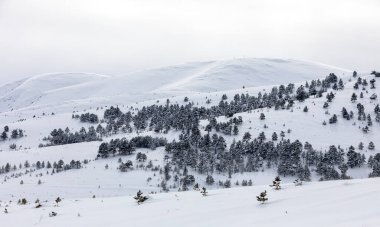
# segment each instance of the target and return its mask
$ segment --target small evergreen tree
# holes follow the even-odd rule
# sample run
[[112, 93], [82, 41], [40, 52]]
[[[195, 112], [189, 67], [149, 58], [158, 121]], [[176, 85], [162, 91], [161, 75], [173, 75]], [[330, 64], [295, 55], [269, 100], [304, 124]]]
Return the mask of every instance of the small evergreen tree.
[[205, 187], [202, 187], [202, 190], [200, 192], [203, 196], [207, 196], [208, 192], [207, 192]]
[[279, 140], [278, 139], [277, 133], [275, 132], [273, 132], [272, 136], [272, 140], [275, 141]]
[[357, 100], [357, 96], [354, 92], [351, 97], [351, 102], [355, 102]]
[[273, 182], [272, 185], [269, 186], [272, 187], [276, 190], [280, 190], [281, 188], [281, 184], [280, 186], [281, 180], [279, 176], [277, 176]]
[[268, 200], [267, 195], [266, 189], [265, 191], [260, 193], [260, 195], [256, 197], [258, 202], [262, 202], [260, 203], [263, 204]]
[[148, 197], [143, 195], [144, 194], [140, 191], [142, 190], [139, 190], [134, 198], [137, 202], [139, 205], [144, 202], [148, 199]]
[[193, 190], [198, 191], [200, 191], [199, 185], [198, 183], [194, 184], [193, 189]]
[[266, 114], [262, 113], [260, 115], [260, 120], [265, 120], [265, 115]]
[[367, 116], [367, 124], [368, 126], [372, 126], [373, 123], [372, 122], [371, 116], [369, 113]]
[[358, 148], [359, 150], [363, 150], [364, 146], [363, 142], [360, 142], [358, 146]]
[[329, 123], [332, 124], [336, 123], [337, 121], [337, 117], [335, 113], [329, 120]]
[[239, 131], [237, 125], [234, 125], [233, 131], [234, 135], [238, 135]]
[[371, 142], [373, 141], [369, 142], [368, 149], [370, 150], [374, 150], [375, 148], [375, 146], [373, 142]]
[[19, 200], [18, 204], [19, 202], [19, 205], [26, 205], [28, 203], [26, 199], [25, 198], [21, 198], [23, 199]]
[[55, 201], [56, 202], [56, 206], [60, 205], [58, 204], [63, 200], [59, 197], [57, 197]]

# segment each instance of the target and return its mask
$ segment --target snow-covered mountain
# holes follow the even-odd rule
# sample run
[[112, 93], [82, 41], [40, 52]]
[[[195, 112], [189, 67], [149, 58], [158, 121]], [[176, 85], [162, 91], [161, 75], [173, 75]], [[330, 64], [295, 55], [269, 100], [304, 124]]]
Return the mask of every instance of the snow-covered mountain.
[[[20, 226], [81, 226], [88, 224], [96, 226], [128, 224], [135, 226], [179, 226], [241, 225], [276, 226], [281, 224], [299, 226], [375, 226], [380, 220], [374, 208], [378, 202], [378, 179], [366, 179], [369, 175], [380, 176], [380, 112], [378, 95], [380, 95], [379, 75], [351, 71], [321, 64], [294, 60], [268, 59], [235, 59], [229, 60], [191, 63], [116, 76], [111, 76], [86, 73], [58, 73], [39, 75], [0, 87], [0, 129], [0, 208], [9, 213], [0, 213], [0, 222]], [[137, 206], [133, 197], [139, 189], [150, 197], [147, 202]], [[278, 191], [268, 186], [279, 173], [282, 179], [282, 189]], [[208, 188], [209, 196], [202, 197], [199, 192], [191, 189], [197, 183]], [[263, 190], [267, 190], [269, 201], [262, 205], [255, 200]], [[312, 181], [296, 187], [292, 182], [297, 178]], [[58, 196], [64, 199], [58, 206], [54, 206], [54, 201]], [[41, 209], [34, 208], [36, 199], [40, 199]], [[26, 205], [15, 204], [22, 198], [26, 199]], [[165, 146], [157, 142], [158, 138], [166, 139]], [[48, 217], [53, 210], [58, 216]], [[367, 205], [369, 209], [355, 209]], [[118, 104], [118, 109], [109, 107]]]
[[74, 108], [90, 107], [95, 105], [126, 104], [153, 99], [181, 95], [238, 89], [244, 87], [253, 87], [305, 81], [324, 77], [332, 72], [342, 76], [351, 71], [317, 63], [294, 60], [270, 59], [243, 58], [230, 60], [188, 63], [181, 65], [167, 67], [132, 73], [120, 76], [109, 76], [86, 73], [54, 73], [35, 76], [0, 87], [0, 112], [12, 111], [25, 112], [29, 110], [41, 110], [50, 111], [54, 109], [64, 110], [70, 112]]

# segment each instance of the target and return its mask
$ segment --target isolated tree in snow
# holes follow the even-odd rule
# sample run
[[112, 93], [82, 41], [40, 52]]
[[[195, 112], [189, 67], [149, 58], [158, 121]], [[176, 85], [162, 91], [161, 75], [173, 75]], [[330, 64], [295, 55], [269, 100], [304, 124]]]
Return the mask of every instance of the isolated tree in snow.
[[263, 204], [268, 200], [267, 195], [266, 189], [265, 191], [260, 193], [260, 195], [256, 197], [257, 199], [257, 201], [261, 202]]
[[364, 133], [368, 133], [369, 129], [369, 128], [370, 127], [366, 126], [362, 128], [362, 130]]
[[134, 198], [137, 202], [139, 205], [144, 202], [148, 199], [148, 197], [143, 195], [144, 194], [140, 191], [142, 190], [139, 190]]
[[341, 113], [342, 113], [342, 117], [348, 120], [350, 120], [350, 116], [345, 107], [343, 107]]
[[200, 192], [203, 196], [207, 196], [208, 191], [207, 193], [205, 186], [204, 188], [203, 186]]
[[278, 139], [277, 133], [275, 132], [273, 132], [272, 136], [272, 140], [275, 141], [279, 140]]
[[57, 197], [55, 201], [56, 202], [56, 206], [58, 206], [58, 204], [63, 200], [59, 197]]
[[363, 150], [364, 146], [363, 142], [360, 142], [358, 146], [358, 148], [359, 150]]
[[337, 117], [335, 113], [329, 120], [329, 123], [332, 124], [336, 123], [337, 121]]
[[306, 105], [303, 110], [303, 112], [308, 112], [308, 107]]
[[35, 202], [36, 205], [35, 208], [39, 208], [43, 206], [40, 204], [40, 200], [38, 198]]
[[199, 185], [198, 183], [194, 184], [193, 189], [193, 190], [198, 191], [200, 191]]
[[372, 121], [371, 116], [369, 113], [367, 116], [367, 124], [368, 126], [372, 126]]
[[375, 84], [376, 80], [375, 79], [371, 79], [373, 80], [370, 80], [371, 87], [369, 88], [374, 89], [375, 89]]
[[20, 199], [22, 200], [19, 200], [18, 204], [21, 205], [25, 205], [29, 202], [24, 198]]
[[281, 184], [280, 186], [281, 180], [279, 176], [277, 176], [273, 182], [272, 185], [269, 186], [272, 187], [276, 190], [280, 190], [281, 188]]
[[260, 115], [260, 120], [265, 120], [265, 115], [266, 114], [262, 113]]
[[357, 100], [357, 96], [354, 92], [351, 97], [351, 102], [355, 102]]
[[371, 142], [373, 141], [369, 142], [368, 149], [370, 150], [374, 150], [375, 148], [375, 146], [373, 142]]
[[342, 80], [343, 79], [339, 79], [338, 86], [341, 91], [344, 87], [344, 84]]

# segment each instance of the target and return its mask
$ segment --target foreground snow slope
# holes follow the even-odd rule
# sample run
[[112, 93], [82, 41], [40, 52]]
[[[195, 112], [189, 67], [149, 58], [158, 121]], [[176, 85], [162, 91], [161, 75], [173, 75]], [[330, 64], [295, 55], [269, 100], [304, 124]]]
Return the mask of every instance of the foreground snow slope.
[[[31, 204], [20, 206], [13, 203], [8, 207], [9, 214], [0, 213], [0, 218], [2, 225], [7, 226], [103, 226], [193, 226], [301, 226], [377, 226], [380, 222], [380, 212], [377, 208], [380, 201], [380, 178], [370, 179], [337, 181], [310, 183], [297, 187], [292, 184], [283, 185], [283, 189], [278, 192], [266, 186], [258, 186], [209, 191], [209, 196], [203, 197], [199, 192], [193, 191], [177, 193], [170, 193], [150, 195], [150, 199], [142, 205], [138, 205], [131, 196], [123, 197], [70, 200], [63, 200], [58, 207], [54, 207], [52, 200], [44, 203], [42, 208], [37, 209]], [[256, 195], [267, 189], [269, 201], [265, 204], [259, 204], [256, 200]], [[47, 215], [52, 211], [59, 213], [55, 218]]]
[[295, 60], [265, 59], [246, 58], [220, 61], [198, 62], [132, 73], [121, 76], [107, 76], [84, 73], [62, 73], [38, 75], [24, 80], [5, 85], [0, 88], [0, 112], [16, 111], [23, 112], [27, 110], [44, 110], [49, 111], [53, 109], [71, 112], [74, 108], [95, 106], [94, 105], [126, 104], [158, 98], [165, 98], [170, 96], [236, 89], [244, 87], [252, 87], [304, 81], [323, 77], [333, 72], [340, 76], [350, 71], [334, 67], [316, 63]]

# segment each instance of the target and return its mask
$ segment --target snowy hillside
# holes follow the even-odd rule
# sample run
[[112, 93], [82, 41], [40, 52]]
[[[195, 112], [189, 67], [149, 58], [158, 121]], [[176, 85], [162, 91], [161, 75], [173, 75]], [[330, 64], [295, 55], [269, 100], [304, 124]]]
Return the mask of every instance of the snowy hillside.
[[[151, 195], [144, 204], [138, 205], [131, 196], [108, 198], [95, 198], [63, 199], [56, 208], [54, 201], [43, 203], [41, 208], [34, 208], [34, 201], [26, 205], [18, 205], [13, 202], [7, 207], [8, 214], [0, 213], [0, 220], [3, 225], [22, 226], [95, 226], [158, 226], [273, 226], [339, 226], [343, 227], [358, 226], [378, 226], [380, 219], [377, 207], [380, 202], [380, 178], [374, 179], [308, 183], [302, 186], [295, 186], [291, 184], [284, 185], [282, 190], [277, 191], [265, 186], [259, 186], [209, 191], [208, 196], [203, 196], [197, 191]], [[256, 196], [266, 189], [269, 199], [266, 204], [261, 204], [256, 201]], [[56, 212], [58, 216], [48, 217], [50, 212]], [[0, 206], [4, 207], [7, 202], [2, 202]]]
[[292, 60], [246, 58], [220, 61], [198, 62], [132, 73], [121, 76], [107, 76], [84, 73], [60, 73], [39, 75], [0, 87], [0, 112], [16, 111], [20, 114], [30, 110], [35, 111], [40, 110], [49, 111], [53, 110], [71, 112], [73, 108], [86, 108], [96, 105], [126, 104], [158, 98], [163, 98], [175, 95], [187, 95], [202, 92], [222, 91], [247, 87], [252, 87], [304, 81], [323, 77], [332, 72], [342, 76], [350, 71], [317, 63]]
[[[40, 75], [6, 85], [0, 89], [0, 212], [0, 222], [17, 226], [33, 225], [42, 226], [82, 226], [88, 223], [97, 226], [127, 224], [133, 226], [179, 226], [241, 225], [274, 226], [284, 225], [305, 226], [374, 226], [380, 221], [378, 213], [374, 208], [379, 201], [379, 180], [380, 172], [380, 140], [379, 73], [359, 73], [320, 64], [293, 60], [269, 59], [235, 59], [233, 60], [191, 63], [117, 76], [110, 76], [87, 73], [59, 73]], [[139, 189], [151, 197], [148, 201], [138, 206], [132, 197]], [[276, 176], [281, 176], [282, 189], [277, 191], [268, 186]], [[268, 193], [269, 202], [261, 205], [255, 199], [265, 189]], [[192, 188], [197, 185], [207, 187], [208, 195], [204, 197]], [[64, 198], [57, 208], [53, 205], [57, 197]], [[304, 181], [302, 186], [294, 186], [294, 180]], [[40, 200], [41, 208], [34, 208], [36, 199]], [[58, 216], [48, 217], [53, 210]], [[362, 206], [369, 209], [354, 209]]]

